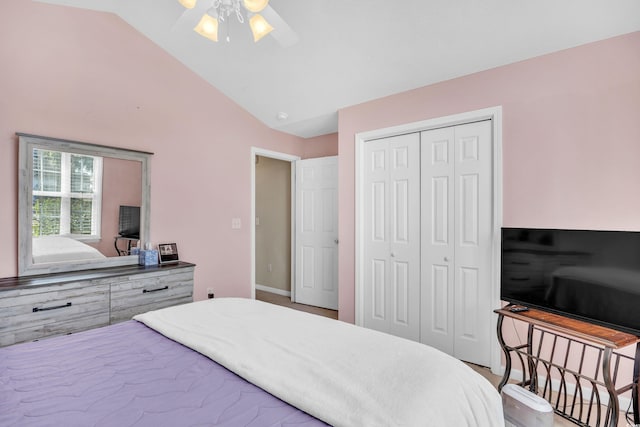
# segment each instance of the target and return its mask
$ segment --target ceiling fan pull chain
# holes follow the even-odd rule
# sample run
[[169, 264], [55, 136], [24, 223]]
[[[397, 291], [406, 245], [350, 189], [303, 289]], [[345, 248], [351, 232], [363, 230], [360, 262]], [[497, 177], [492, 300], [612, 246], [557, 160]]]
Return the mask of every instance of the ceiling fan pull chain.
[[241, 23], [244, 23], [244, 17], [241, 12], [240, 2], [239, 0], [235, 0], [234, 3], [234, 7], [238, 21]]

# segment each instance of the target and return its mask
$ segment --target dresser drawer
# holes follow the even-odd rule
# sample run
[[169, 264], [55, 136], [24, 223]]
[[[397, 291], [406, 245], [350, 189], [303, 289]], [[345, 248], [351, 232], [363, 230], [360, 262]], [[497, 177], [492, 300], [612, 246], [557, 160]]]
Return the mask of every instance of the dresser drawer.
[[109, 285], [95, 285], [85, 282], [74, 282], [65, 284], [19, 289], [3, 292], [0, 301], [0, 346], [10, 345], [15, 343], [29, 341], [48, 336], [66, 334], [102, 326], [109, 325]]
[[193, 302], [193, 268], [186, 268], [179, 271], [175, 270], [170, 274], [163, 272], [142, 274], [123, 278], [111, 282], [111, 301], [110, 305], [111, 323], [115, 323], [131, 319], [134, 315], [183, 303]]

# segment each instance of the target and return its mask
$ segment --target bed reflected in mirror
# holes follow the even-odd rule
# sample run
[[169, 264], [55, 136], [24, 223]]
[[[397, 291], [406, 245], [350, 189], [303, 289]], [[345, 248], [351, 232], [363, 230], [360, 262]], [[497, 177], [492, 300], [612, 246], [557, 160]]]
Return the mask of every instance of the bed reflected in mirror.
[[[131, 248], [140, 245], [148, 237], [149, 211], [148, 161], [151, 153], [135, 151], [24, 134], [18, 134], [20, 146], [19, 207], [19, 275], [25, 275], [69, 271], [137, 263], [136, 257], [131, 255]], [[123, 211], [130, 215], [126, 219], [127, 229], [123, 230]], [[138, 218], [131, 218], [132, 212], [136, 214]]]

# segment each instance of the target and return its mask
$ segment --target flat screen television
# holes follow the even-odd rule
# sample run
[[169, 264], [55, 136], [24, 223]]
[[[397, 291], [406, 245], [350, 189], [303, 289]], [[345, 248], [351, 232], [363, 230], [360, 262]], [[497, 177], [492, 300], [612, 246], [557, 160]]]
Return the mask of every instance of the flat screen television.
[[123, 237], [133, 238], [138, 239], [140, 234], [140, 206], [119, 206], [119, 235]]
[[502, 228], [501, 299], [506, 302], [549, 311], [640, 336], [640, 232], [521, 228]]

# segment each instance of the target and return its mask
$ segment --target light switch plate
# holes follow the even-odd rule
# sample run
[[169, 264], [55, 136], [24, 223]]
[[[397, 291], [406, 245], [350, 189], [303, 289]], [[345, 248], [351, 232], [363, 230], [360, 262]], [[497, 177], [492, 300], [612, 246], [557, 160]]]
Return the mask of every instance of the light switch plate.
[[233, 229], [240, 229], [241, 227], [241, 219], [239, 218], [232, 218], [232, 222], [231, 227]]

